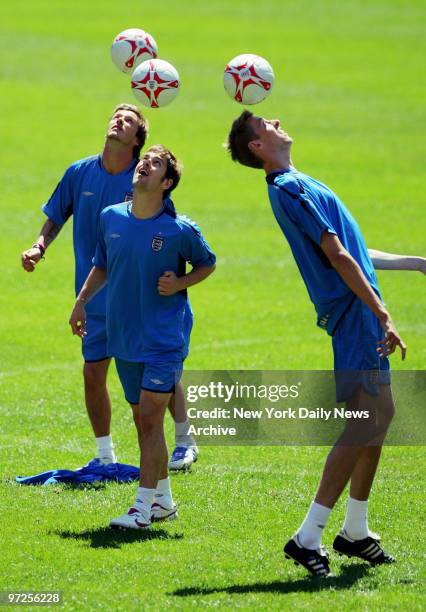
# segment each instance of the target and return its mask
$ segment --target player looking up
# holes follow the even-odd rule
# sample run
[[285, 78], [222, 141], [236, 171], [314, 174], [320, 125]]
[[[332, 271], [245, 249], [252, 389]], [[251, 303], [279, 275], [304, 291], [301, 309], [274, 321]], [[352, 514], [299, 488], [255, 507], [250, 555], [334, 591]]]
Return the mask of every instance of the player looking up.
[[[138, 529], [150, 528], [151, 520], [176, 518], [176, 507], [173, 501], [167, 471], [167, 450], [163, 428], [164, 415], [175, 385], [181, 378], [183, 361], [188, 353], [193, 317], [187, 294], [187, 288], [204, 280], [215, 269], [215, 258], [196, 225], [186, 218], [179, 216], [166, 205], [165, 198], [179, 183], [181, 171], [179, 163], [173, 154], [160, 144], [148, 150], [136, 167], [133, 180], [134, 200], [106, 208], [100, 215], [99, 234], [93, 267], [77, 297], [70, 319], [72, 331], [84, 338], [86, 331], [86, 309], [107, 282], [107, 320], [108, 354], [115, 357], [117, 369], [126, 398], [132, 407], [139, 435], [141, 455], [141, 477], [135, 503], [126, 513], [111, 521], [111, 526]], [[185, 274], [185, 262], [191, 262], [192, 270]]]
[[[406, 347], [382, 301], [373, 265], [358, 225], [341, 201], [327, 186], [296, 170], [291, 161], [290, 153], [293, 140], [281, 127], [279, 120], [267, 120], [245, 111], [234, 122], [228, 138], [228, 148], [233, 159], [244, 165], [265, 170], [270, 202], [276, 219], [290, 246], [317, 313], [317, 324], [332, 335], [338, 401], [346, 401], [348, 409], [361, 405], [369, 408], [379, 421], [364, 427], [348, 420], [345, 430], [329, 454], [315, 498], [305, 519], [296, 534], [285, 545], [284, 552], [315, 575], [324, 576], [330, 574], [328, 558], [321, 547], [321, 535], [332, 509], [350, 479], [350, 493], [346, 518], [342, 531], [335, 538], [333, 548], [341, 554], [359, 557], [373, 564], [387, 563], [395, 560], [381, 548], [376, 535], [368, 530], [367, 505], [383, 443], [393, 412], [388, 355], [399, 347], [404, 359]], [[391, 267], [392, 256], [376, 251], [376, 260], [384, 267]], [[400, 268], [405, 263], [414, 267], [414, 262], [395, 256], [395, 267]], [[424, 272], [424, 260], [419, 258], [415, 265]]]
[[[131, 198], [133, 174], [148, 134], [148, 124], [135, 105], [121, 104], [116, 107], [108, 124], [104, 147], [101, 153], [75, 162], [67, 170], [50, 198], [42, 208], [47, 217], [35, 245], [21, 254], [23, 270], [32, 272], [71, 215], [73, 215], [73, 240], [75, 260], [75, 292], [79, 292], [92, 266], [92, 260], [96, 247], [99, 215], [105, 207]], [[96, 438], [97, 456], [94, 461], [106, 464], [117, 461], [110, 430], [111, 418], [111, 405], [106, 382], [111, 358], [107, 351], [106, 326], [106, 291], [102, 290], [87, 307], [87, 334], [81, 343], [84, 362], [83, 373], [86, 405], [89, 418]], [[187, 468], [197, 459], [198, 451], [193, 438], [188, 435], [188, 424], [181, 385], [177, 385], [170, 407], [175, 419], [176, 448], [170, 465], [172, 469]], [[170, 199], [169, 206], [174, 207]]]

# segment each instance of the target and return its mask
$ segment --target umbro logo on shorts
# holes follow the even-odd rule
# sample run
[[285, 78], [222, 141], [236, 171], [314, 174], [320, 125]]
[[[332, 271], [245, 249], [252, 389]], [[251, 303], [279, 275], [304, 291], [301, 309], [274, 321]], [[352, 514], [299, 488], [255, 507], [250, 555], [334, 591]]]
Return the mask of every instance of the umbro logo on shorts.
[[152, 250], [157, 252], [161, 250], [163, 246], [164, 241], [164, 237], [160, 235], [156, 235], [158, 236], [154, 236], [152, 242]]
[[86, 191], [82, 192], [82, 195], [86, 196], [90, 196], [94, 195], [94, 193], [89, 191]]
[[157, 385], [161, 385], [165, 383], [164, 382], [158, 379], [150, 379], [151, 382]]
[[120, 234], [114, 233], [112, 234], [110, 234], [110, 238], [116, 239], [117, 238], [121, 237]]

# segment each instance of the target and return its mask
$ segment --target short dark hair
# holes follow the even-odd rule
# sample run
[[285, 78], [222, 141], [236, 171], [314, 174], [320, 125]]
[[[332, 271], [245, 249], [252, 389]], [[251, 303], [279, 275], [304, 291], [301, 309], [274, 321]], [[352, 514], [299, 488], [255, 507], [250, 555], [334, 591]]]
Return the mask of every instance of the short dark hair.
[[136, 133], [136, 137], [138, 138], [138, 144], [134, 146], [133, 151], [133, 158], [139, 158], [140, 152], [146, 141], [148, 134], [148, 122], [143, 116], [140, 111], [138, 107], [132, 104], [122, 103], [115, 107], [112, 117], [118, 110], [125, 110], [133, 112], [138, 118], [138, 129]]
[[263, 169], [263, 161], [249, 149], [248, 143], [260, 137], [248, 122], [254, 116], [250, 111], [244, 110], [240, 116], [234, 121], [228, 136], [227, 149], [231, 155], [233, 161], [237, 161], [243, 165], [258, 169]]
[[151, 152], [159, 155], [161, 158], [166, 160], [166, 169], [164, 177], [166, 179], [172, 179], [173, 182], [171, 186], [163, 192], [163, 198], [166, 198], [177, 186], [180, 180], [182, 172], [182, 165], [172, 152], [161, 144], [157, 144], [149, 148], [147, 152]]

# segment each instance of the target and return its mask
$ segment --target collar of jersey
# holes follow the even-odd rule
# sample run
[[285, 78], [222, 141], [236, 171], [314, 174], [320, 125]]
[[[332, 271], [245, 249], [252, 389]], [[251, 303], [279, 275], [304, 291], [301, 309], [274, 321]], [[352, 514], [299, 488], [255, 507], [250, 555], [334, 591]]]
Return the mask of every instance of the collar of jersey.
[[292, 166], [291, 168], [287, 168], [279, 170], [274, 171], [268, 174], [265, 178], [266, 182], [269, 184], [273, 184], [276, 177], [285, 173], [291, 172], [294, 168]]
[[133, 202], [134, 201], [129, 201], [127, 204], [127, 211], [130, 218], [133, 219], [138, 222], [149, 222], [154, 220], [161, 216], [165, 211], [167, 207], [167, 205], [165, 201], [163, 201], [163, 205], [159, 212], [155, 215], [151, 217], [142, 219], [134, 216], [131, 209]]

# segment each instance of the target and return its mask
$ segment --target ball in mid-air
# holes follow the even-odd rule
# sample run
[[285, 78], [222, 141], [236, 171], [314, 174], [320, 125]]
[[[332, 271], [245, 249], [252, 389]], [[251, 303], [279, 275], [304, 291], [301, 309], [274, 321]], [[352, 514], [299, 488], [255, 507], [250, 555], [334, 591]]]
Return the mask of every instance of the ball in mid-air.
[[179, 90], [180, 84], [179, 75], [176, 69], [171, 64], [164, 60], [156, 59], [152, 59], [144, 62], [137, 67], [131, 78], [131, 85], [135, 96], [143, 105], [153, 108], [157, 108], [168, 105], [176, 96]]
[[114, 63], [120, 71], [127, 73], [131, 72], [141, 63], [151, 58], [156, 58], [158, 50], [157, 44], [152, 36], [143, 30], [135, 28], [131, 28], [123, 31], [116, 36], [111, 47], [111, 56]]
[[256, 104], [267, 97], [272, 89], [274, 81], [274, 73], [270, 64], [262, 57], [252, 54], [242, 54], [229, 61], [224, 72], [224, 85], [225, 89], [232, 99], [244, 105]]

